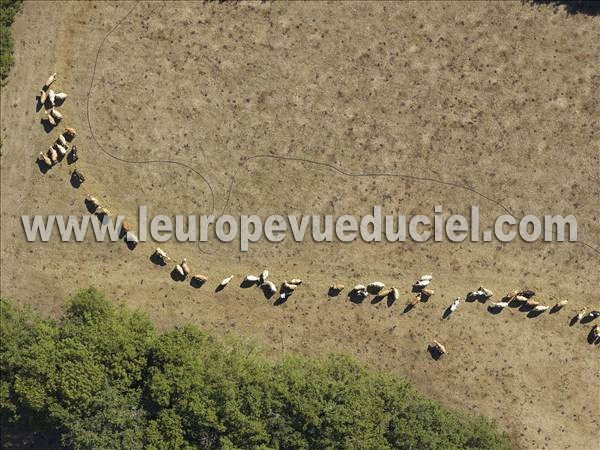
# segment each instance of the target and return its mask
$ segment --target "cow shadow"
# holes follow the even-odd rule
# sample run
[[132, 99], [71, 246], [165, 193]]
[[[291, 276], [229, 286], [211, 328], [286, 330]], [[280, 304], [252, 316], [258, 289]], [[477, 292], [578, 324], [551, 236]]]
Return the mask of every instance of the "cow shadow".
[[261, 289], [265, 298], [265, 299], [269, 300], [276, 294], [270, 290], [267, 286], [265, 286]]
[[395, 299], [393, 295], [391, 294], [390, 293], [387, 297], [387, 306], [390, 307], [395, 303]]
[[592, 327], [589, 332], [587, 336], [587, 342], [591, 345], [599, 345], [600, 343], [600, 337], [596, 337], [596, 336], [594, 332], [594, 327]]
[[40, 119], [43, 129], [47, 134], [51, 133], [56, 126], [57, 125], [53, 125], [45, 118]]
[[226, 285], [220, 284], [215, 288], [214, 292], [216, 293], [220, 292], [225, 289]]
[[569, 326], [572, 326], [576, 324], [579, 320], [577, 317], [577, 315], [576, 315], [572, 317], [569, 323]]
[[533, 309], [529, 310], [529, 311], [526, 316], [529, 318], [535, 318], [539, 316], [545, 312], [543, 311], [536, 311]]
[[36, 113], [40, 111], [44, 106], [44, 105], [41, 101], [41, 97], [40, 95], [36, 95], [35, 100], [35, 109]]
[[77, 172], [73, 171], [70, 177], [70, 183], [72, 187], [76, 189], [80, 188], [83, 183], [83, 181], [77, 173]]
[[451, 306], [450, 306], [448, 307], [447, 307], [442, 316], [442, 319], [445, 320], [449, 319], [453, 311], [451, 310]]
[[125, 237], [123, 240], [124, 240], [125, 244], [130, 251], [134, 250], [138, 244], [137, 242], [133, 240], [129, 240]]
[[173, 268], [171, 272], [170, 271], [170, 275], [173, 280], [174, 281], [181, 282], [185, 280], [185, 276], [180, 273], [176, 268]]
[[291, 293], [288, 294], [282, 298], [281, 296], [278, 297], [273, 304], [274, 306], [278, 306], [283, 304], [286, 303], [291, 295]]
[[562, 308], [561, 306], [555, 305], [549, 310], [549, 314], [554, 314], [561, 310]]
[[190, 286], [194, 287], [195, 288], [201, 288], [206, 282], [206, 280], [203, 280], [199, 278], [193, 277], [190, 280]]
[[372, 299], [370, 303], [374, 305], [380, 303], [385, 297], [386, 296], [375, 295]]
[[501, 313], [503, 309], [504, 308], [496, 307], [489, 305], [487, 309], [489, 313], [493, 315], [497, 315]]
[[166, 263], [155, 251], [149, 258], [152, 263], [158, 266], [164, 266], [167, 264]]
[[581, 14], [591, 16], [595, 16], [600, 15], [600, 3], [596, 0], [575, 0], [577, 1], [569, 0], [533, 0], [533, 3], [537, 4], [557, 6], [563, 6], [568, 14]]
[[245, 279], [240, 283], [240, 287], [245, 289], [253, 287], [258, 285], [258, 282], [254, 281], [250, 281], [250, 280]]
[[40, 159], [36, 160], [36, 164], [37, 164], [39, 169], [42, 174], [46, 174], [51, 168], [51, 166], [49, 166], [42, 160], [38, 160]]
[[328, 297], [336, 297], [340, 295], [341, 291], [340, 289], [335, 289], [332, 287], [331, 286], [328, 290]]
[[440, 359], [444, 354], [441, 352], [439, 350], [436, 346], [430, 345], [429, 344], [427, 349], [432, 359], [436, 360], [436, 361]]
[[411, 311], [414, 307], [415, 306], [409, 303], [407, 304], [406, 304], [402, 313], [405, 314], [406, 314]]

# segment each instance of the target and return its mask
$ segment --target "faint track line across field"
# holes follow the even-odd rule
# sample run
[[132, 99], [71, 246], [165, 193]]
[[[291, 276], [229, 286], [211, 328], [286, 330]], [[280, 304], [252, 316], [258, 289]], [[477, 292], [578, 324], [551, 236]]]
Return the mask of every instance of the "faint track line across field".
[[[470, 192], [492, 203], [520, 221], [523, 217], [515, 216], [510, 209], [502, 203], [467, 185], [452, 182], [441, 179], [407, 174], [379, 172], [351, 172], [332, 164], [321, 161], [298, 157], [282, 155], [258, 154], [242, 159], [231, 179], [226, 198], [221, 214], [224, 214], [230, 202], [235, 183], [241, 169], [245, 167], [247, 163], [259, 159], [270, 159], [291, 162], [300, 162], [327, 168], [347, 177], [392, 177], [416, 181], [429, 182], [460, 189]], [[162, 160], [128, 160], [111, 153], [105, 149], [95, 136], [91, 123], [89, 111], [90, 98], [95, 78], [99, 57], [106, 40], [132, 14], [139, 2], [138, 0], [104, 37], [100, 43], [96, 55], [89, 87], [86, 99], [86, 116], [89, 129], [92, 139], [100, 150], [111, 158], [124, 163], [133, 164], [169, 164], [179, 166], [189, 170], [198, 175], [204, 182], [210, 191], [211, 201], [211, 214], [215, 213], [215, 193], [211, 184], [203, 174], [193, 167], [180, 161], [166, 159]], [[600, 250], [584, 241], [580, 240], [575, 242], [585, 246], [600, 256]], [[554, 235], [565, 239], [564, 234], [551, 230]], [[542, 226], [544, 233], [547, 228]]]

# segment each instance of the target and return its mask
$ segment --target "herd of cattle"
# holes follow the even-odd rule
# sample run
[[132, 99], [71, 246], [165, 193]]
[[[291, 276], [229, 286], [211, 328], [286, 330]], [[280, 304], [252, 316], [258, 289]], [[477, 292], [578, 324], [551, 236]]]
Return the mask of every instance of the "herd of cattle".
[[[490, 301], [488, 305], [490, 312], [497, 313], [508, 307], [516, 307], [532, 316], [537, 316], [548, 310], [557, 312], [567, 305], [568, 300], [561, 300], [551, 307], [536, 300], [534, 291], [526, 289], [511, 291], [505, 295], [497, 302]], [[259, 288], [268, 300], [278, 293], [277, 304], [285, 302], [302, 283], [301, 279], [286, 280], [278, 287], [274, 282], [268, 279], [269, 271], [265, 269], [260, 275], [246, 275], [240, 286], [246, 288], [254, 286]], [[347, 296], [349, 300], [359, 303], [372, 296], [374, 301], [387, 298], [390, 305], [400, 299], [400, 290], [395, 287], [386, 288], [385, 283], [375, 281], [366, 285], [358, 284], [349, 290]], [[178, 264], [160, 248], [156, 248], [151, 256], [151, 260], [158, 265], [164, 266], [170, 263], [175, 264], [170, 274], [174, 280], [183, 281], [189, 277], [191, 286], [201, 288], [208, 280], [207, 276], [200, 274], [191, 275], [191, 270], [186, 257]], [[40, 104], [47, 108], [45, 121], [52, 127], [56, 126], [64, 117], [56, 108], [66, 100], [68, 94], [55, 92], [49, 87], [56, 81], [56, 72], [43, 85], [39, 98]], [[76, 136], [76, 131], [72, 128], [66, 128], [46, 153], [39, 153], [38, 163], [47, 170], [59, 162], [67, 155], [68, 145]], [[429, 286], [433, 280], [432, 274], [424, 274], [412, 286], [412, 291], [415, 295], [408, 301], [404, 312], [406, 313], [422, 302], [427, 302], [434, 292]], [[103, 221], [112, 218], [112, 212], [96, 198], [88, 194], [85, 201], [89, 211]], [[128, 222], [124, 220], [120, 226], [120, 236], [127, 244], [130, 249], [134, 249], [140, 242]], [[477, 290], [467, 293], [465, 300], [469, 302], [479, 301], [484, 304], [495, 295], [490, 289], [481, 286]], [[600, 311], [583, 308], [572, 318], [571, 324], [578, 322], [588, 323], [600, 316]], [[447, 350], [443, 344], [435, 340], [428, 349], [436, 359], [446, 354]], [[463, 299], [458, 296], [445, 310], [443, 318], [448, 319], [457, 309]], [[589, 332], [588, 341], [596, 344], [600, 343], [600, 326], [596, 323]], [[342, 284], [332, 284], [326, 294], [330, 297], [338, 297], [346, 287]], [[230, 275], [220, 281], [215, 291], [222, 291], [235, 276]], [[77, 148], [74, 144], [68, 157], [70, 164], [78, 160]], [[84, 182], [84, 177], [76, 169], [70, 174], [80, 183]]]

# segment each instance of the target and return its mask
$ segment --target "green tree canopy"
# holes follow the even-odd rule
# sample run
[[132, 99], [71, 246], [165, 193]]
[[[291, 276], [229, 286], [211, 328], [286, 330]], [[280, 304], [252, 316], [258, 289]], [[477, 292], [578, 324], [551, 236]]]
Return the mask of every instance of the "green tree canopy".
[[250, 448], [255, 449], [510, 449], [509, 440], [487, 420], [447, 410], [437, 403], [423, 397], [406, 381], [396, 376], [371, 371], [349, 357], [337, 355], [317, 359], [300, 356], [287, 356], [271, 360], [258, 349], [240, 342], [219, 340], [191, 325], [159, 333], [145, 315], [109, 301], [94, 288], [82, 291], [69, 301], [63, 317], [56, 321], [41, 318], [29, 310], [17, 308], [3, 300], [1, 304], [2, 339], [1, 343], [0, 412], [3, 448], [148, 449]]

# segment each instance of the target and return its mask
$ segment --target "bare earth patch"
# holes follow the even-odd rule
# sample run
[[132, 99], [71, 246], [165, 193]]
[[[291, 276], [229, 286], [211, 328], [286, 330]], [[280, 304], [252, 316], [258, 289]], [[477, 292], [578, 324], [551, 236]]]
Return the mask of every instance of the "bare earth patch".
[[[451, 406], [482, 413], [497, 420], [520, 448], [592, 449], [598, 446], [599, 347], [586, 343], [590, 325], [569, 325], [570, 319], [582, 305], [600, 310], [600, 254], [579, 243], [398, 243], [257, 243], [241, 254], [238, 243], [205, 245], [168, 243], [161, 246], [210, 278], [200, 290], [171, 280], [169, 270], [150, 263], [151, 242], [130, 251], [121, 243], [26, 243], [20, 222], [21, 214], [84, 214], [84, 192], [92, 193], [134, 223], [138, 204], [148, 204], [151, 213], [202, 214], [225, 211], [230, 214], [367, 214], [376, 203], [387, 213], [432, 213], [434, 204], [443, 204], [446, 212], [467, 213], [471, 203], [481, 205], [483, 228], [504, 211], [470, 191], [432, 182], [389, 177], [353, 178], [307, 162], [258, 159], [239, 164], [253, 155], [284, 155], [326, 162], [351, 172], [393, 172], [463, 184], [501, 202], [517, 214], [576, 214], [580, 240], [600, 249], [600, 106], [600, 19], [517, 3], [449, 3], [247, 4], [72, 2], [28, 2], [14, 23], [15, 66], [2, 93], [2, 142], [1, 295], [53, 315], [77, 288], [93, 285], [146, 311], [163, 327], [191, 321], [219, 333], [234, 333], [254, 339], [276, 352], [349, 352], [379, 368], [404, 375], [427, 394]], [[70, 94], [62, 109], [66, 124], [78, 129], [79, 167], [88, 178], [80, 190], [70, 187], [68, 167], [63, 163], [42, 175], [34, 161], [38, 153], [48, 147], [61, 129], [45, 134], [34, 101], [42, 83], [52, 71], [59, 74], [57, 85]], [[562, 312], [531, 318], [511, 307], [494, 316], [479, 302], [464, 304], [447, 321], [440, 318], [452, 299], [483, 284], [499, 294], [527, 286], [550, 304], [567, 297], [569, 304]], [[327, 288], [333, 281], [350, 285], [378, 280], [400, 288], [400, 304], [353, 304], [343, 297], [327, 299]], [[258, 272], [267, 266], [277, 282], [297, 276], [306, 281], [286, 303], [275, 307], [257, 290], [237, 287], [245, 274]], [[433, 272], [435, 297], [402, 315], [414, 278]], [[449, 355], [435, 362], [425, 350], [433, 338], [445, 343]], [[214, 188], [214, 206], [207, 185], [197, 173], [176, 164], [138, 162], [176, 160], [198, 170]], [[220, 293], [213, 292], [218, 281], [232, 273], [237, 277]], [[38, 32], [47, 22], [57, 26], [53, 33]], [[88, 92], [97, 55], [96, 71], [88, 105]], [[226, 203], [229, 186], [236, 173], [230, 201]]]

